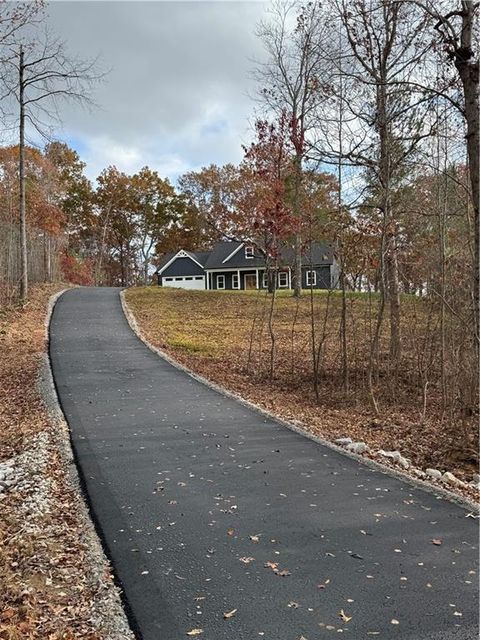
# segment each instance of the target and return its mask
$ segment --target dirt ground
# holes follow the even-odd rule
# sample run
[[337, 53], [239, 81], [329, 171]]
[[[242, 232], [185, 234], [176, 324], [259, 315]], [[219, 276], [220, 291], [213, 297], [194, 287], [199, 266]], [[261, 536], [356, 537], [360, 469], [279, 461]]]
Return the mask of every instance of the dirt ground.
[[0, 480], [4, 481], [0, 497], [0, 639], [5, 640], [103, 640], [112, 635], [104, 626], [99, 607], [113, 582], [108, 567], [100, 561], [93, 568], [78, 491], [69, 480], [67, 466], [60, 444], [61, 438], [51, 421], [38, 390], [37, 379], [46, 345], [44, 325], [49, 297], [64, 287], [60, 285], [41, 285], [32, 288], [28, 305], [11, 307], [0, 310]]
[[[126, 293], [127, 302], [147, 339], [196, 372], [285, 419], [299, 421], [306, 430], [329, 440], [346, 437], [367, 443], [372, 449], [398, 450], [420, 469], [433, 468], [451, 472], [468, 482], [478, 471], [478, 415], [460, 424], [453, 424], [440, 416], [438, 391], [432, 383], [425, 405], [417, 379], [416, 366], [422, 326], [420, 304], [415, 300], [404, 304], [403, 348], [402, 370], [392, 375], [386, 367], [380, 370], [375, 390], [380, 414], [375, 414], [367, 386], [365, 373], [372, 319], [371, 308], [376, 299], [360, 294], [351, 294], [347, 300], [349, 314], [349, 390], [345, 392], [342, 385], [339, 332], [341, 308], [341, 295], [320, 292], [311, 299], [307, 292], [298, 303], [286, 292], [277, 299], [273, 317], [273, 331], [275, 339], [274, 376], [269, 375], [271, 337], [268, 324], [269, 297], [257, 292], [206, 292], [151, 287], [130, 289]], [[311, 304], [314, 310], [316, 339], [324, 344], [320, 357], [318, 400], [312, 386]], [[381, 350], [386, 363], [388, 359], [388, 336], [383, 333]]]

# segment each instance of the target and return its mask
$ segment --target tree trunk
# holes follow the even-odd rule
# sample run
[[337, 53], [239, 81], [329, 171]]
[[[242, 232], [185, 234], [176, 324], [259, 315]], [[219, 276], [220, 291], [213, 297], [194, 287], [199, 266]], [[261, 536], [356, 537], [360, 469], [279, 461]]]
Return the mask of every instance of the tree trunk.
[[460, 46], [455, 50], [455, 64], [462, 83], [465, 103], [465, 115], [467, 127], [466, 137], [470, 179], [474, 213], [474, 240], [475, 260], [473, 278], [473, 285], [475, 338], [477, 345], [480, 338], [479, 323], [479, 307], [480, 303], [479, 290], [480, 251], [479, 222], [480, 188], [479, 189], [480, 173], [479, 161], [480, 147], [479, 124], [479, 82], [480, 70], [479, 61], [474, 52], [472, 42], [473, 35], [475, 6], [471, 0], [462, 0], [462, 26]]
[[51, 242], [49, 234], [44, 230], [43, 240], [44, 238], [44, 282], [51, 282], [52, 277], [51, 276]]
[[294, 198], [293, 205], [293, 213], [297, 221], [298, 227], [295, 237], [295, 251], [294, 274], [293, 282], [294, 286], [293, 296], [300, 297], [302, 292], [302, 248], [301, 227], [300, 196], [302, 177], [302, 158], [301, 151], [297, 151], [294, 164], [295, 168]]
[[296, 233], [295, 240], [295, 257], [293, 275], [293, 288], [294, 290], [293, 295], [296, 297], [300, 297], [302, 292], [302, 243], [300, 235]]
[[148, 286], [148, 272], [149, 262], [148, 258], [145, 258], [144, 263], [144, 286]]
[[19, 206], [20, 228], [20, 252], [21, 264], [20, 297], [24, 303], [28, 295], [28, 269], [27, 246], [26, 215], [25, 182], [25, 116], [24, 93], [24, 54], [23, 47], [20, 45], [19, 64], [19, 93], [20, 113], [19, 136]]
[[383, 215], [386, 241], [385, 245], [384, 276], [386, 275], [386, 287], [382, 287], [383, 296], [388, 296], [390, 308], [390, 359], [393, 370], [397, 370], [400, 362], [401, 354], [400, 307], [397, 238], [398, 233], [391, 200], [391, 175], [393, 160], [392, 155], [390, 126], [387, 120], [387, 97], [386, 80], [377, 86], [377, 115], [378, 121], [377, 125], [380, 142], [380, 154], [379, 171], [381, 194], [380, 208]]
[[123, 244], [121, 244], [120, 249], [119, 256], [120, 260], [121, 278], [121, 286], [124, 287], [125, 285], [125, 266], [124, 251]]

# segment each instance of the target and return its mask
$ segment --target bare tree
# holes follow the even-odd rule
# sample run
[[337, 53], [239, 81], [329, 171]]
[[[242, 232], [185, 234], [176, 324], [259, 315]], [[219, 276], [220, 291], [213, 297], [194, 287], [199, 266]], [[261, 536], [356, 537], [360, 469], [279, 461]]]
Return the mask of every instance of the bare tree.
[[479, 315], [480, 300], [479, 296], [480, 246], [480, 119], [480, 46], [479, 42], [480, 30], [479, 20], [480, 3], [472, 0], [457, 0], [451, 2], [428, 0], [411, 0], [431, 18], [441, 44], [445, 61], [453, 64], [461, 84], [461, 98], [458, 100], [454, 91], [449, 91], [451, 84], [444, 87], [430, 87], [430, 89], [446, 97], [463, 116], [466, 126], [466, 141], [472, 202], [474, 214], [474, 234], [475, 256], [473, 280], [473, 293], [474, 321], [477, 350], [480, 338]]
[[2, 78], [5, 89], [5, 96], [10, 98], [18, 107], [19, 146], [19, 206], [21, 258], [20, 298], [26, 300], [28, 293], [28, 273], [26, 239], [25, 176], [25, 150], [26, 124], [43, 137], [48, 138], [48, 132], [52, 122], [59, 121], [59, 110], [62, 101], [75, 101], [83, 105], [92, 104], [90, 93], [92, 86], [104, 75], [97, 72], [97, 60], [80, 60], [68, 55], [65, 44], [45, 33], [40, 43], [28, 43], [10, 47], [10, 56], [5, 63], [9, 72]]
[[[307, 140], [309, 132], [314, 125], [314, 114], [318, 106], [321, 67], [324, 62], [324, 50], [323, 35], [326, 29], [324, 18], [320, 3], [315, 0], [304, 6], [289, 1], [275, 0], [270, 12], [270, 20], [262, 22], [257, 31], [257, 35], [262, 42], [267, 54], [267, 62], [257, 64], [255, 76], [259, 86], [260, 101], [266, 109], [278, 113], [288, 113], [291, 120], [290, 125], [291, 139], [294, 150], [294, 177], [291, 192], [292, 209], [295, 216], [299, 219], [301, 215], [301, 193], [303, 166], [307, 151]], [[299, 296], [301, 292], [302, 242], [301, 225], [295, 236], [294, 295]]]
[[[382, 220], [383, 238], [380, 244], [379, 262], [381, 269], [379, 276], [380, 292], [389, 301], [390, 317], [390, 355], [393, 368], [398, 365], [401, 355], [401, 316], [398, 262], [399, 226], [391, 195], [404, 178], [408, 166], [422, 140], [432, 133], [433, 123], [428, 111], [432, 97], [402, 85], [417, 73], [432, 45], [426, 29], [427, 20], [416, 7], [396, 0], [332, 0], [329, 5], [332, 16], [332, 42], [338, 42], [338, 30], [342, 36], [342, 51], [336, 56], [329, 50], [324, 53], [332, 58], [332, 65], [337, 66], [330, 84], [332, 109], [322, 108], [319, 112], [316, 151], [318, 159], [338, 165], [338, 157], [342, 156], [345, 162], [363, 170], [365, 185], [371, 196], [371, 206], [377, 210]], [[338, 105], [340, 101], [343, 111], [342, 150], [335, 145], [338, 141]], [[342, 76], [342, 96], [339, 92], [339, 82], [337, 76]]]

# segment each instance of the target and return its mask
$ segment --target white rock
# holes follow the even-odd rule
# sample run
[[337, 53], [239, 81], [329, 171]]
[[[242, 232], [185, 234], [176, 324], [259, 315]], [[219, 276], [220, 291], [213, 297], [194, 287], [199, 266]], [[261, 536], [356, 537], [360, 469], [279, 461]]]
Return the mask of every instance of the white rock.
[[427, 468], [425, 472], [428, 477], [435, 479], [441, 479], [442, 477], [442, 473], [437, 469]]
[[380, 450], [379, 449], [378, 454], [384, 457], [389, 458], [397, 462], [401, 459], [401, 455], [399, 451], [388, 451]]
[[335, 443], [343, 446], [346, 445], [348, 445], [352, 443], [352, 439], [348, 437], [344, 438], [340, 438], [335, 440]]
[[401, 465], [404, 469], [408, 469], [410, 467], [410, 463], [407, 458], [403, 457], [398, 450], [393, 451], [389, 451], [379, 450], [378, 454], [395, 462]]
[[368, 446], [363, 442], [351, 442], [351, 443], [347, 445], [347, 450], [348, 450], [354, 453], [359, 454], [366, 453], [364, 452], [368, 451]]
[[455, 476], [455, 475], [448, 471], [443, 474], [442, 479], [446, 482], [450, 484], [458, 485], [462, 484], [462, 481]]
[[426, 476], [425, 472], [420, 469], [416, 468], [412, 469], [412, 471], [416, 476], [420, 478], [424, 478]]

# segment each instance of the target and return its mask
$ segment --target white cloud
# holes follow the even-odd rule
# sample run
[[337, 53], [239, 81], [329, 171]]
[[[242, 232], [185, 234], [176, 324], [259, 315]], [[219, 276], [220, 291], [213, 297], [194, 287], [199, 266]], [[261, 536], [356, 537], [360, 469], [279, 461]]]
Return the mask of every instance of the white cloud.
[[249, 118], [254, 106], [247, 94], [253, 89], [250, 74], [252, 58], [261, 56], [261, 47], [254, 34], [255, 26], [263, 15], [264, 4], [248, 2], [77, 2], [71, 3], [55, 2], [49, 6], [51, 27], [66, 41], [74, 54], [85, 57], [101, 54], [104, 66], [112, 69], [107, 80], [95, 94], [101, 109], [89, 112], [70, 104], [63, 112], [65, 140], [73, 144], [87, 163], [89, 177], [94, 178], [110, 163], [124, 171], [134, 172], [146, 164], [173, 179], [186, 170], [212, 163], [236, 162], [242, 157], [241, 143], [245, 141]]

